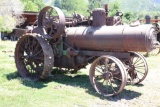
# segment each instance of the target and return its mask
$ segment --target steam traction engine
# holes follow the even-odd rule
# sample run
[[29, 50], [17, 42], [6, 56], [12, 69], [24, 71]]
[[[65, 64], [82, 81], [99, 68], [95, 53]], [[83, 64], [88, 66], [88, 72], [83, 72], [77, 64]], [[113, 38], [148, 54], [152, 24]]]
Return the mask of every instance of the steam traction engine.
[[109, 96], [116, 95], [122, 91], [125, 86], [127, 82], [134, 84], [142, 82], [145, 78], [148, 72], [148, 67], [145, 59], [142, 55], [136, 52], [143, 52], [150, 51], [155, 48], [157, 44], [156, 33], [155, 28], [151, 25], [141, 25], [132, 27], [128, 25], [120, 25], [114, 22], [113, 26], [107, 26], [108, 21], [107, 12], [107, 8], [98, 8], [92, 11], [91, 16], [87, 19], [76, 13], [71, 17], [65, 17], [63, 13], [59, 8], [55, 7], [49, 7], [49, 6], [42, 9], [39, 14], [38, 19], [38, 27], [33, 30], [34, 33], [28, 34], [21, 37], [16, 46], [15, 53], [15, 58], [16, 66], [20, 75], [24, 78], [27, 78], [34, 81], [47, 78], [52, 71], [53, 67], [72, 69], [78, 70], [85, 67], [86, 65], [91, 64], [89, 74], [89, 78], [91, 83], [97, 92], [105, 96]]

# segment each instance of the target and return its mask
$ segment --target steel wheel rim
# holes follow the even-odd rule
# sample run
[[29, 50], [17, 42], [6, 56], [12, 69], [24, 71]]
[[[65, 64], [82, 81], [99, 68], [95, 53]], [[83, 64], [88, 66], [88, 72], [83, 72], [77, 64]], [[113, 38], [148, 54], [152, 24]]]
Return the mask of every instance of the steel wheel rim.
[[37, 35], [25, 35], [19, 40], [16, 46], [15, 53], [15, 60], [16, 66], [20, 75], [24, 78], [26, 78], [33, 81], [36, 81], [40, 79], [44, 79], [49, 75], [52, 70], [53, 64], [54, 59], [52, 49], [48, 42], [44, 40], [44, 39]]
[[[148, 73], [148, 66], [146, 61], [144, 57], [144, 56], [139, 53], [135, 52], [132, 53], [134, 54], [133, 57], [130, 59], [129, 64], [129, 65], [131, 69], [129, 69], [128, 74], [131, 80], [132, 85], [133, 84], [137, 84], [143, 81], [146, 77]], [[133, 66], [134, 69], [132, 69]], [[132, 73], [130, 73], [131, 70]]]
[[[124, 88], [126, 84], [127, 79], [126, 78], [127, 75], [126, 74], [125, 68], [121, 61], [114, 57], [110, 56], [102, 56], [98, 58], [92, 63], [90, 70], [90, 75], [89, 75], [91, 83], [95, 89], [98, 93], [103, 95], [106, 96], [111, 96], [116, 95], [121, 92]], [[101, 71], [97, 71], [99, 70], [99, 67], [97, 66], [100, 60], [104, 60], [105, 58], [106, 62], [108, 60], [113, 62], [109, 64], [112, 66], [112, 68], [107, 65], [108, 67], [107, 68], [105, 63], [105, 68], [106, 68], [110, 71], [106, 71], [108, 72], [104, 74], [102, 72], [105, 70], [101, 70], [103, 71], [100, 73], [96, 73]], [[113, 67], [117, 68], [116, 70], [112, 69], [113, 68], [115, 68]], [[101, 79], [100, 81], [97, 79]], [[115, 66], [113, 65], [114, 63], [115, 65]], [[121, 75], [120, 76], [120, 77], [117, 76]], [[106, 75], [107, 77], [107, 78], [105, 77]], [[101, 67], [103, 67], [102, 65]], [[105, 82], [107, 83], [104, 83]]]

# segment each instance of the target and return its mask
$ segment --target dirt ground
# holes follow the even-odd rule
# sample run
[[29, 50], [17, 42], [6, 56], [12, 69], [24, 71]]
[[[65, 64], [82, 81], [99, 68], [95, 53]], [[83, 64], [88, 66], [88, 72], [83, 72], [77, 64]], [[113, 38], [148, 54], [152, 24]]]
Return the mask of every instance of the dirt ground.
[[127, 85], [122, 93], [121, 93], [115, 97], [112, 97], [108, 98], [109, 102], [109, 106], [108, 104], [105, 106], [114, 107], [147, 107], [160, 107], [160, 66], [159, 64], [160, 58], [159, 54], [158, 56], [153, 56], [146, 58], [147, 62], [148, 62], [149, 70], [148, 74], [145, 80], [141, 83], [137, 85]]

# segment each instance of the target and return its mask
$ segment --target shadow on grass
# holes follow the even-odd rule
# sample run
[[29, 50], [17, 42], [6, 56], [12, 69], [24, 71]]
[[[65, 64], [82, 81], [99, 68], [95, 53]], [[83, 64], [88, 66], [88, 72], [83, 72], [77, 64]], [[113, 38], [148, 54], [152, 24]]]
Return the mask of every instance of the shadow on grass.
[[37, 82], [33, 81], [32, 81], [28, 79], [21, 78], [19, 74], [18, 75], [18, 71], [14, 72], [6, 75], [6, 77], [9, 81], [10, 80], [18, 79], [16, 80], [21, 81], [19, 82], [28, 87], [40, 89], [46, 87], [47, 87], [47, 83], [52, 81], [50, 80], [51, 81], [45, 80], [47, 81], [43, 80], [45, 81], [35, 81]]
[[123, 99], [127, 100], [131, 100], [138, 97], [142, 95], [141, 93], [133, 91], [134, 90], [127, 90], [124, 88], [122, 92], [115, 96], [114, 96], [107, 98], [109, 101], [117, 101]]
[[[117, 101], [123, 99], [130, 100], [140, 96], [141, 94], [141, 93], [133, 91], [134, 90], [128, 90], [124, 89], [121, 93], [116, 96], [110, 97], [105, 97], [97, 93], [92, 86], [90, 82], [89, 77], [88, 75], [80, 74], [80, 72], [74, 72], [74, 71], [68, 74], [68, 73], [61, 72], [56, 70], [53, 71], [56, 71], [51, 73], [55, 76], [52, 76], [48, 78], [49, 79], [34, 82], [26, 79], [23, 79], [19, 76], [17, 72], [11, 73], [6, 76], [8, 80], [17, 79], [24, 85], [28, 87], [30, 87], [40, 89], [46, 87], [48, 83], [53, 81], [58, 83], [68, 85], [70, 86], [84, 88], [86, 90], [86, 94], [87, 93], [100, 98], [101, 99], [106, 99], [110, 101]], [[137, 86], [139, 87], [138, 84]], [[55, 88], [56, 90], [56, 87]]]
[[139, 84], [135, 84], [134, 86], [141, 87], [145, 85], [140, 83]]
[[90, 82], [88, 75], [81, 75], [73, 76], [63, 75], [59, 75], [61, 76], [56, 76], [51, 79], [54, 81], [62, 84], [69, 85], [75, 87], [80, 87], [86, 89], [86, 92], [91, 95], [98, 97], [101, 99], [104, 99], [102, 100], [106, 99], [110, 101], [117, 101], [122, 99], [131, 100], [140, 96], [141, 96], [141, 93], [133, 91], [134, 90], [129, 90], [123, 89], [123, 91], [119, 94], [115, 96], [111, 97], [106, 97], [101, 95], [96, 92]]
[[[105, 97], [97, 93], [94, 89], [90, 82], [89, 77], [90, 76], [83, 74], [85, 75], [79, 74], [79, 72], [75, 74], [75, 72], [71, 72], [71, 74], [67, 74], [63, 75], [62, 76], [63, 72], [54, 73], [58, 71], [56, 69], [56, 71], [51, 73], [54, 75], [51, 80], [55, 82], [61, 83], [62, 84], [69, 85], [75, 87], [80, 87], [85, 89], [87, 93], [100, 98], [101, 99], [106, 99], [110, 101], [117, 101], [123, 99], [130, 100], [140, 96], [141, 94], [141, 93], [133, 91], [134, 90], [128, 90], [124, 89], [121, 93], [116, 96], [110, 97]], [[135, 86], [139, 86], [138, 87], [144, 86], [141, 84], [137, 85], [133, 85]]]

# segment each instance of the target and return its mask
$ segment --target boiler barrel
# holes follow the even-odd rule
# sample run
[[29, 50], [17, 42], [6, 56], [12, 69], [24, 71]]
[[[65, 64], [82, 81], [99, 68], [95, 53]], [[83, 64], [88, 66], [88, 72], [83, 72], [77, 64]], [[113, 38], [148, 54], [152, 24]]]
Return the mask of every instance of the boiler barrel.
[[66, 41], [68, 44], [76, 49], [85, 50], [91, 50], [112, 51], [131, 51], [146, 52], [151, 51], [154, 47], [154, 45], [157, 41], [157, 35], [155, 30], [153, 26], [151, 25], [141, 25], [133, 27], [132, 27], [128, 25], [123, 25], [125, 26], [110, 26], [92, 27], [93, 26], [87, 27], [75, 27], [67, 28], [66, 31]]

